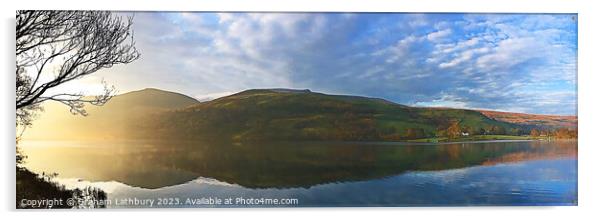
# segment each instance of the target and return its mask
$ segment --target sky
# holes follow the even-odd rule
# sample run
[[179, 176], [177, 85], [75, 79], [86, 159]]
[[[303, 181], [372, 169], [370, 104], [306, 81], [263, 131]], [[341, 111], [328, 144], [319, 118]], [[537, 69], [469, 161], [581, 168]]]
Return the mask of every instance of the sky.
[[122, 93], [151, 87], [182, 93], [204, 101], [254, 88], [285, 88], [308, 89], [321, 93], [354, 95], [384, 98], [404, 105], [483, 109], [541, 114], [576, 115], [577, 90], [577, 19], [575, 14], [465, 14], [363, 13], [168, 13], [138, 12], [134, 14], [134, 39], [142, 57], [131, 64], [114, 66], [67, 85], [66, 88], [93, 91], [102, 89], [101, 79], [113, 85]]

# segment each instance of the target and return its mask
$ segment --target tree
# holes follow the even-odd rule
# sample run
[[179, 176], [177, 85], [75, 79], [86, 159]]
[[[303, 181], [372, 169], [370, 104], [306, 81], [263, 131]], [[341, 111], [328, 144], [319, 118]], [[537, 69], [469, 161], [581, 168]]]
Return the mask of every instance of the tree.
[[478, 134], [483, 135], [487, 134], [487, 132], [484, 128], [480, 128], [478, 132]]
[[516, 136], [520, 135], [520, 129], [518, 128], [512, 128], [506, 133], [510, 135]]
[[461, 128], [459, 122], [460, 121], [455, 121], [451, 123], [451, 124], [446, 131], [447, 131], [447, 134], [448, 138], [453, 139], [459, 137], [461, 134]]
[[559, 139], [570, 139], [577, 138], [577, 131], [566, 128], [559, 128], [554, 132], [554, 136]]
[[406, 139], [410, 139], [408, 140], [415, 139], [423, 138], [426, 136], [425, 133], [424, 129], [420, 128], [407, 128], [404, 135], [402, 136]]
[[530, 136], [534, 137], [538, 137], [540, 136], [540, 132], [536, 129], [532, 129], [530, 132]]
[[466, 130], [465, 131], [470, 135], [475, 135], [479, 134], [479, 129], [476, 128], [471, 126], [466, 126]]
[[414, 139], [418, 138], [416, 136], [416, 130], [413, 128], [408, 128], [405, 133], [404, 136], [407, 139]]
[[439, 126], [435, 132], [435, 137], [442, 137], [447, 136], [447, 128], [444, 126]]
[[70, 93], [50, 92], [63, 84], [78, 79], [104, 68], [109, 68], [117, 64], [127, 64], [139, 58], [140, 54], [135, 48], [131, 27], [133, 17], [124, 18], [105, 11], [16, 11], [16, 97], [17, 125], [29, 126], [34, 113], [41, 109], [40, 104], [46, 101], [56, 101], [68, 106], [72, 114], [87, 115], [84, 104], [103, 105], [112, 97], [115, 90], [105, 84], [104, 94], [88, 97], [81, 93]]
[[494, 126], [493, 128], [493, 132], [491, 133], [498, 135], [505, 135], [506, 133], [506, 129], [504, 127], [500, 126]]

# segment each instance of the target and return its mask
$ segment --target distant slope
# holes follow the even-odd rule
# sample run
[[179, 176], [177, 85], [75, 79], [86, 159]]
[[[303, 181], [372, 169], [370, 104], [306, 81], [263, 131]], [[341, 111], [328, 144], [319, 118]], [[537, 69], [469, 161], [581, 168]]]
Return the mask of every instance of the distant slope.
[[72, 139], [109, 138], [120, 137], [129, 132], [133, 126], [141, 120], [146, 120], [149, 116], [158, 112], [183, 108], [200, 103], [196, 99], [177, 93], [149, 88], [141, 90], [130, 92], [116, 96], [111, 99], [103, 106], [86, 105], [86, 111], [90, 114], [86, 117], [70, 114], [67, 106], [54, 102], [47, 102], [43, 104], [44, 110], [34, 122], [32, 127], [26, 129], [23, 137], [29, 139]]
[[491, 119], [476, 111], [455, 109], [415, 108], [397, 104], [383, 99], [352, 96], [330, 95], [311, 92], [307, 90], [256, 89], [242, 92], [185, 108], [162, 113], [140, 125], [139, 131], [149, 130], [156, 132], [153, 137], [196, 138], [246, 140], [377, 140], [392, 141], [436, 136], [438, 130], [445, 129], [454, 121], [459, 121], [461, 126], [475, 133], [483, 131], [504, 130], [527, 131], [524, 127]]
[[177, 109], [186, 107], [200, 103], [199, 101], [191, 97], [178, 93], [167, 91], [151, 88], [146, 88], [146, 89], [125, 93], [114, 97], [103, 107], [115, 110], [119, 108], [127, 109], [133, 107], [138, 109], [135, 110], [149, 111]]
[[486, 116], [495, 120], [518, 124], [527, 125], [531, 125], [545, 127], [550, 127], [555, 128], [560, 127], [577, 128], [577, 116], [567, 116], [549, 115], [531, 114], [517, 113], [505, 112], [482, 110], [477, 110]]

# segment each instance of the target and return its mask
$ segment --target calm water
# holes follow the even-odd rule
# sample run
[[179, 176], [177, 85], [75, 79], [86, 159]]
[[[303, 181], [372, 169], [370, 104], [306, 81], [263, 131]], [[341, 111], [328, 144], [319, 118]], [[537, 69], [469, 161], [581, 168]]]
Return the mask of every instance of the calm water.
[[[153, 201], [152, 207], [190, 207], [265, 206], [269, 207], [292, 206], [454, 206], [477, 205], [577, 205], [577, 141], [549, 142], [496, 142], [430, 145], [424, 144], [325, 142], [235, 144], [219, 143], [143, 141], [95, 142], [71, 142], [25, 141], [20, 145], [27, 156], [26, 166], [37, 172], [58, 173], [58, 181], [70, 187], [95, 186], [107, 191], [112, 204], [108, 207], [151, 207], [149, 202], [142, 204], [143, 200]], [[275, 200], [294, 204], [281, 205], [267, 204]], [[231, 198], [232, 205], [224, 204]]]

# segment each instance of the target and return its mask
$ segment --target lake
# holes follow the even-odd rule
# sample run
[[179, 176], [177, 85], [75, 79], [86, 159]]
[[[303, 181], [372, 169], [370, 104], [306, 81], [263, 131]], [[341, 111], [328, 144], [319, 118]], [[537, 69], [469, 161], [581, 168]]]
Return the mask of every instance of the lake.
[[23, 141], [19, 145], [27, 156], [25, 166], [35, 172], [59, 173], [55, 180], [69, 187], [97, 186], [109, 194], [109, 208], [136, 207], [256, 207], [389, 206], [550, 205], [577, 205], [577, 141], [498, 141], [444, 144], [320, 142], [235, 143], [187, 141]]

